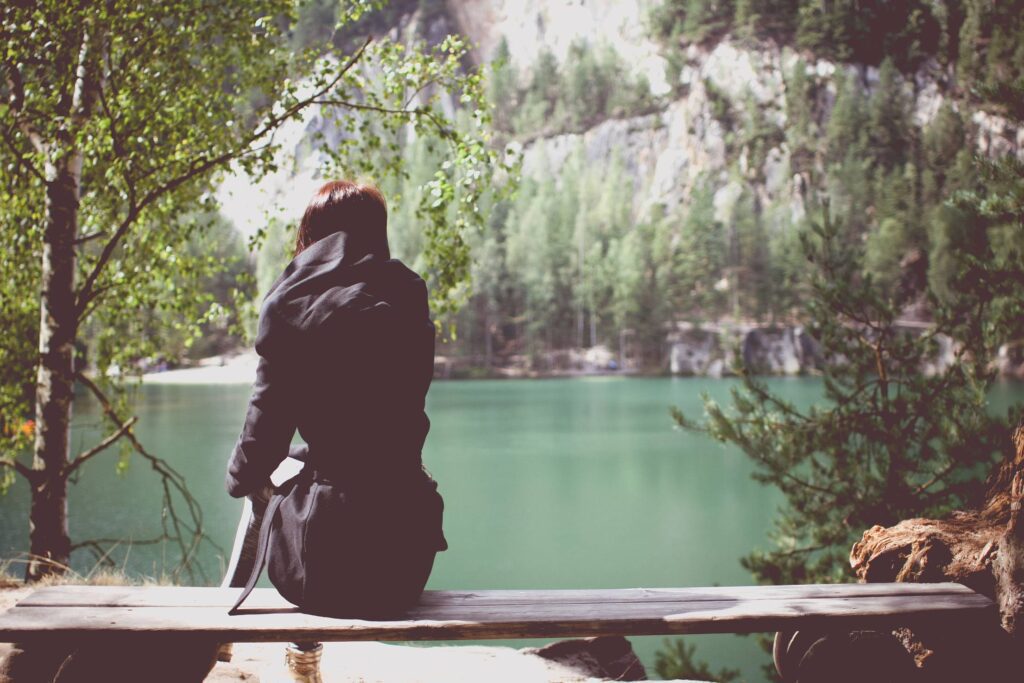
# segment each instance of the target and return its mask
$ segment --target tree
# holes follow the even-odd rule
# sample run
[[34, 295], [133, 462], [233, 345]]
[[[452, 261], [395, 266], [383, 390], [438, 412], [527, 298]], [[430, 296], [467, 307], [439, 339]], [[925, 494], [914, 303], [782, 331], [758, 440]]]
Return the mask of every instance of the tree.
[[848, 72], [838, 78], [835, 103], [827, 124], [827, 161], [832, 162], [840, 161], [850, 155], [862, 156], [867, 143], [865, 132], [867, 128], [868, 116], [863, 107], [864, 95], [853, 73]]
[[714, 188], [710, 179], [704, 178], [695, 188], [692, 194], [689, 209], [682, 223], [678, 246], [674, 254], [671, 280], [676, 283], [674, 298], [675, 312], [710, 319], [726, 311], [723, 293], [716, 285], [725, 274], [729, 253], [729, 247], [724, 226], [715, 219]]
[[882, 62], [879, 72], [879, 82], [870, 99], [868, 118], [869, 134], [869, 148], [874, 161], [887, 171], [907, 157], [910, 141], [910, 107], [900, 81], [894, 62], [889, 58]]
[[[871, 277], [862, 275], [862, 251], [842, 239], [826, 213], [826, 222], [803, 236], [804, 251], [814, 268], [808, 312], [810, 329], [825, 350], [824, 403], [808, 408], [793, 405], [747, 374], [742, 388], [734, 391], [731, 412], [711, 401], [706, 402], [707, 420], [698, 424], [676, 410], [677, 423], [739, 446], [756, 463], [755, 479], [778, 487], [788, 502], [775, 522], [774, 550], [754, 552], [742, 561], [762, 583], [796, 583], [848, 579], [848, 549], [865, 529], [919, 516], [933, 516], [977, 502], [984, 492], [984, 478], [1011, 447], [1009, 418], [989, 414], [986, 398], [994, 344], [981, 333], [999, 319], [1009, 298], [1020, 312], [1020, 295], [1007, 289], [966, 291], [953, 305], [938, 308], [935, 326], [926, 330], [905, 330], [896, 321], [911, 291], [879, 287]], [[947, 365], [937, 355], [942, 334], [956, 341], [955, 357]]]
[[766, 34], [782, 41], [788, 41], [793, 37], [799, 2], [795, 0], [736, 0], [735, 19], [735, 24], [751, 35]]
[[[154, 3], [126, 0], [71, 6], [53, 1], [8, 4], [1, 12], [2, 55], [0, 180], [3, 260], [0, 355], [5, 361], [0, 403], [5, 480], [21, 475], [31, 488], [29, 580], [65, 570], [72, 547], [68, 534], [66, 493], [69, 476], [121, 438], [148, 459], [186, 500], [192, 523], [182, 526], [169, 493], [164, 497], [174, 525], [164, 536], [181, 541], [182, 561], [187, 563], [198, 544], [200, 518], [181, 477], [137, 443], [124, 407], [107, 397], [115, 383], [103, 378], [109, 366], [130, 369], [152, 342], [90, 348], [97, 378], [87, 377], [75, 355], [87, 323], [145, 333], [139, 312], [162, 311], [197, 321], [205, 314], [193, 293], [204, 268], [183, 248], [193, 230], [203, 230], [183, 218], [216, 209], [211, 188], [218, 175], [232, 166], [257, 176], [275, 165], [274, 131], [314, 106], [345, 131], [328, 170], [398, 172], [398, 142], [407, 126], [448, 143], [449, 163], [436, 173], [420, 207], [427, 226], [426, 262], [436, 312], [452, 308], [469, 264], [462, 234], [478, 220], [475, 201], [488, 186], [495, 156], [478, 132], [486, 122], [480, 75], [461, 71], [465, 45], [452, 37], [430, 50], [369, 38], [350, 54], [332, 55], [328, 44], [293, 53], [285, 43], [297, 9], [291, 0]], [[100, 399], [113, 432], [93, 447], [73, 457], [68, 440], [75, 379]], [[444, 91], [454, 92], [475, 114], [469, 134], [458, 131], [435, 104]], [[338, 26], [351, 25], [380, 2], [356, 0], [343, 4]], [[458, 207], [455, 220], [447, 220], [450, 206]], [[31, 440], [31, 462], [23, 457]]]
[[685, 34], [694, 41], [701, 42], [718, 37], [730, 28], [733, 18], [733, 4], [731, 0], [686, 0], [685, 13], [683, 28]]
[[493, 125], [495, 130], [511, 134], [513, 128], [512, 116], [517, 104], [518, 86], [517, 76], [506, 37], [502, 36], [492, 57], [491, 66], [491, 75], [487, 82], [488, 98], [494, 107]]

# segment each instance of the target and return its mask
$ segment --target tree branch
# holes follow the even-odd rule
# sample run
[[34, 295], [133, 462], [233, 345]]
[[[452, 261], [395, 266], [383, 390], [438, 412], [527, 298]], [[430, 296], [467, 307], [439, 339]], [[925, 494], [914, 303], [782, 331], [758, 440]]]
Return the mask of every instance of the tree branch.
[[46, 182], [45, 175], [18, 150], [9, 128], [3, 128], [2, 136], [5, 143], [14, 155], [19, 163], [28, 171], [42, 182]]
[[86, 462], [106, 449], [127, 433], [138, 420], [138, 416], [133, 416], [116, 430], [97, 445], [81, 453], [62, 469], [62, 475], [67, 477]]
[[450, 139], [453, 134], [451, 130], [443, 125], [434, 113], [425, 107], [417, 107], [412, 109], [400, 108], [393, 108], [377, 105], [372, 105], [352, 102], [344, 100], [319, 99], [314, 102], [321, 105], [341, 106], [357, 110], [370, 111], [386, 114], [401, 115], [411, 118], [417, 116], [423, 116], [432, 122], [444, 139]]
[[[201, 543], [205, 541], [223, 553], [222, 548], [204, 535], [202, 510], [189, 490], [183, 476], [165, 461], [151, 453], [140, 443], [131, 430], [127, 429], [123, 434], [130, 442], [136, 452], [148, 462], [161, 479], [163, 506], [165, 513], [161, 518], [163, 532], [159, 539], [176, 543], [181, 553], [181, 560], [171, 572], [172, 579], [187, 571], [191, 580], [196, 580], [196, 568], [204, 581], [207, 577], [201, 566], [194, 566], [193, 561]], [[117, 414], [110, 400], [95, 382], [81, 372], [76, 372], [75, 376], [94, 396], [101, 405], [104, 415], [115, 425], [120, 427], [126, 424]], [[183, 501], [189, 522], [182, 517], [175, 502], [178, 497]]]
[[344, 75], [358, 63], [373, 38], [368, 37], [358, 49], [327, 84], [309, 96], [295, 103], [280, 114], [270, 116], [265, 124], [249, 135], [235, 148], [209, 159], [197, 158], [192, 161], [185, 172], [153, 189], [138, 201], [131, 201], [127, 214], [105, 245], [99, 257], [87, 276], [76, 298], [76, 310], [80, 317], [92, 297], [96, 281], [122, 239], [147, 206], [179, 187], [214, 168], [251, 153], [253, 144], [278, 129], [281, 125], [318, 100], [337, 85]]
[[100, 237], [104, 236], [105, 232], [99, 231], [82, 236], [77, 238], [74, 242], [75, 246], [79, 246], [87, 242]]
[[6, 73], [6, 82], [10, 91], [8, 99], [8, 106], [15, 115], [15, 124], [21, 129], [37, 152], [44, 152], [44, 146], [38, 132], [26, 121], [21, 116], [24, 111], [24, 83], [20, 72], [15, 64], [8, 60], [4, 60], [3, 67]]
[[1, 466], [13, 469], [30, 481], [35, 480], [35, 473], [32, 469], [16, 460], [7, 458], [0, 458], [0, 466]]

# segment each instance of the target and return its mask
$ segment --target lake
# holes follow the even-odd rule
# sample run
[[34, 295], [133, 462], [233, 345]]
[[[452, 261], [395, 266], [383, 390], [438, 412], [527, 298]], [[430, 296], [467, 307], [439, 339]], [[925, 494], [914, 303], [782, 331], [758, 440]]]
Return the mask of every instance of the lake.
[[[434, 382], [427, 400], [432, 426], [423, 455], [446, 500], [445, 531], [451, 549], [439, 555], [428, 589], [537, 588], [590, 588], [734, 585], [753, 583], [738, 559], [756, 547], [768, 547], [766, 535], [781, 495], [751, 480], [752, 466], [742, 452], [674, 428], [668, 410], [674, 404], [695, 417], [702, 413], [702, 391], [725, 403], [734, 381], [699, 378], [597, 378]], [[222, 485], [225, 463], [242, 423], [250, 387], [238, 385], [203, 386], [145, 385], [138, 389], [139, 440], [182, 472], [203, 508], [209, 537], [228, 552], [238, 520], [241, 503], [227, 496]], [[68, 501], [72, 538], [151, 537], [161, 528], [157, 477], [143, 460], [134, 457], [125, 471], [117, 472], [118, 452], [113, 448], [85, 468]], [[736, 636], [687, 637], [713, 668], [741, 666], [748, 682], [762, 681], [759, 665], [768, 661], [752, 638]], [[10, 557], [27, 547], [27, 488], [18, 481], [0, 505], [0, 557]], [[82, 395], [75, 402], [73, 453], [88, 447], [106, 430], [95, 402]], [[117, 558], [129, 572], [152, 575], [173, 564], [172, 548], [138, 545]], [[821, 394], [818, 379], [769, 379], [773, 388], [799, 404], [810, 404]], [[661, 638], [631, 638], [650, 674]], [[219, 582], [224, 557], [208, 546], [201, 560], [213, 582]], [[1002, 406], [1024, 395], [1021, 385], [998, 384], [993, 402]], [[87, 553], [77, 553], [74, 567], [84, 574], [94, 565]]]

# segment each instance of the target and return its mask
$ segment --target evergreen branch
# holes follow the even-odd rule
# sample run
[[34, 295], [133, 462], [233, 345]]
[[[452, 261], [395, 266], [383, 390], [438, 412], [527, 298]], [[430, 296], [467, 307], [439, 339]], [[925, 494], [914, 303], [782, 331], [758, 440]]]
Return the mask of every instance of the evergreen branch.
[[70, 462], [62, 468], [62, 476], [67, 477], [86, 462], [106, 449], [126, 434], [138, 420], [138, 416], [134, 416], [124, 423], [114, 432], [108, 436], [95, 446], [81, 453]]
[[819, 551], [829, 549], [833, 546], [830, 544], [820, 544], [814, 546], [773, 551], [771, 554], [775, 556], [786, 557], [809, 554]]
[[953, 472], [960, 463], [955, 460], [951, 460], [943, 469], [934, 475], [931, 479], [917, 487], [911, 494], [915, 497], [922, 495], [930, 488], [944, 479]]

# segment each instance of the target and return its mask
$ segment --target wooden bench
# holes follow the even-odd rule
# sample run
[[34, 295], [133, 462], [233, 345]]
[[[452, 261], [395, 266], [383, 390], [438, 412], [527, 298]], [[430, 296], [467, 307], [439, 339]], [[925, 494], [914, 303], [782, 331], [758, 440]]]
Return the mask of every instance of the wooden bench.
[[997, 618], [993, 601], [959, 584], [866, 584], [588, 590], [520, 590], [426, 591], [419, 605], [399, 620], [371, 621], [327, 618], [300, 613], [270, 589], [256, 589], [239, 616], [226, 613], [239, 591], [235, 589], [187, 587], [64, 586], [40, 588], [0, 617], [0, 642], [39, 644], [58, 641], [84, 643], [123, 638], [185, 636], [219, 642], [296, 641], [414, 641], [619, 635], [655, 635], [880, 629], [924, 623], [966, 629]]

